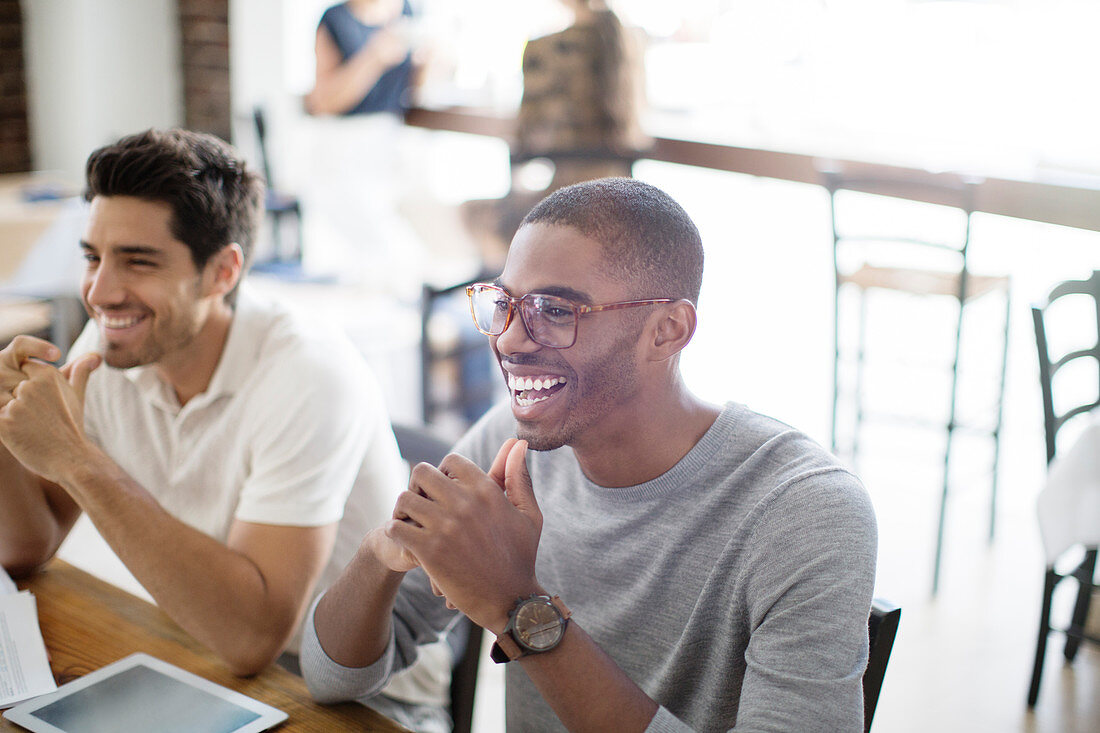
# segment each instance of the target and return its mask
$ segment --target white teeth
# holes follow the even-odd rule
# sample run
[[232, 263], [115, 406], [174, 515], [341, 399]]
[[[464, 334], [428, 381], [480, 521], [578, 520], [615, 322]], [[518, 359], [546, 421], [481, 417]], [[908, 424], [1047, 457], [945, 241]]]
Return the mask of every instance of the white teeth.
[[[550, 388], [559, 384], [564, 384], [567, 380], [563, 377], [550, 377], [533, 379], [529, 378], [519, 377], [509, 374], [507, 380], [508, 385], [510, 390], [514, 392], [527, 391], [539, 391]], [[548, 397], [546, 396], [531, 400], [523, 400], [519, 404], [532, 404]]]
[[101, 322], [105, 327], [113, 329], [120, 329], [127, 328], [136, 324], [140, 319], [139, 317], [115, 318], [105, 316], [100, 317]]

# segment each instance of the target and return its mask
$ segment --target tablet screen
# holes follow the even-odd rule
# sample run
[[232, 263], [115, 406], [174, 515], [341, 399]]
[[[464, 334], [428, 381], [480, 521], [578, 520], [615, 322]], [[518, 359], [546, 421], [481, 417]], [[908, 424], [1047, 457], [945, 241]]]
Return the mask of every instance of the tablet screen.
[[157, 731], [186, 733], [200, 730], [212, 733], [231, 733], [259, 717], [258, 713], [247, 710], [144, 666], [136, 666], [37, 710], [35, 716], [68, 733], [97, 733], [101, 731]]
[[191, 733], [195, 731], [207, 731], [211, 733], [234, 733], [263, 730], [286, 718], [285, 714], [256, 701], [145, 655], [134, 655], [61, 687], [57, 691], [8, 711], [6, 717], [32, 730], [68, 733], [116, 733], [120, 731], [147, 731], [151, 733]]

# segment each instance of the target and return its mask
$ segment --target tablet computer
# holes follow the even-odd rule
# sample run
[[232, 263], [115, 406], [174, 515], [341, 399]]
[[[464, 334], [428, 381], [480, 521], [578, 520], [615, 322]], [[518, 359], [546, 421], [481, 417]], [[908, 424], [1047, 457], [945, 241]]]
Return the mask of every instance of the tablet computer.
[[129, 656], [61, 686], [57, 690], [11, 708], [3, 714], [6, 719], [36, 733], [98, 733], [125, 731], [144, 731], [148, 733], [190, 733], [196, 731], [215, 733], [257, 733], [268, 729], [287, 719], [286, 713], [145, 654], [138, 653]]

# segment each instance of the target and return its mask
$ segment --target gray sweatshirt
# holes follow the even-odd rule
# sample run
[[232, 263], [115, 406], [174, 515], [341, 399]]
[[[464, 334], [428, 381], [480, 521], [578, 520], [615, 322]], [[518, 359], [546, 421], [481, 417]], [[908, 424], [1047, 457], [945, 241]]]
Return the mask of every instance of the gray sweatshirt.
[[[872, 504], [859, 481], [813, 440], [788, 426], [730, 402], [696, 446], [665, 475], [628, 489], [599, 487], [585, 478], [570, 448], [528, 455], [528, 467], [545, 521], [536, 564], [540, 584], [566, 601], [573, 618], [660, 707], [649, 731], [862, 731], [862, 673], [867, 661], [867, 621], [875, 574], [877, 532]], [[415, 660], [415, 645], [434, 639], [453, 617], [433, 595], [422, 571], [407, 576], [395, 607], [393, 643], [377, 664], [354, 670], [335, 664], [319, 647], [311, 620], [302, 650], [302, 671], [317, 700], [367, 699], [382, 687], [389, 674]], [[506, 673], [506, 714], [509, 731], [561, 731], [563, 727], [518, 664], [512, 663]], [[504, 406], [493, 410], [461, 440], [455, 450], [487, 469], [503, 441], [515, 433], [510, 411]]]

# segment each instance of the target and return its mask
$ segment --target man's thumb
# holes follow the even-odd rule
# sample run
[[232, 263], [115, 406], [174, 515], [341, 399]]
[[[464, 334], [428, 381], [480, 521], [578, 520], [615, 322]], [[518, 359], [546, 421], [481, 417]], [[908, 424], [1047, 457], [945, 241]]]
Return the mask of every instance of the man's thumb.
[[80, 357], [74, 362], [69, 365], [68, 379], [70, 383], [78, 395], [81, 401], [83, 401], [87, 383], [91, 373], [100, 366], [102, 362], [102, 358], [99, 354], [93, 353], [89, 353]]
[[505, 479], [506, 461], [511, 452], [513, 446], [517, 442], [515, 438], [508, 438], [502, 445], [489, 471], [489, 476], [503, 489], [505, 485]]
[[531, 479], [526, 465], [527, 441], [519, 440], [512, 447], [507, 457], [504, 474], [505, 479], [504, 484], [506, 493], [512, 504], [525, 513], [532, 511], [538, 513], [538, 508], [534, 493]]

